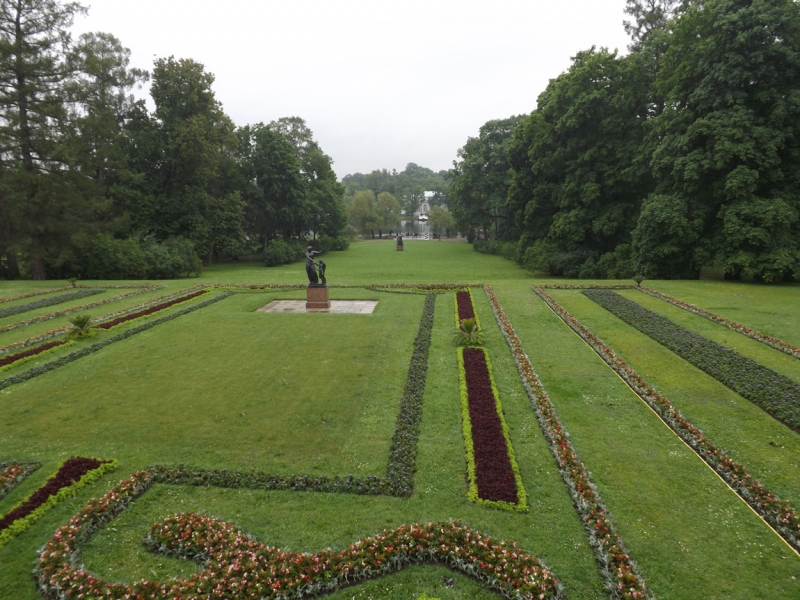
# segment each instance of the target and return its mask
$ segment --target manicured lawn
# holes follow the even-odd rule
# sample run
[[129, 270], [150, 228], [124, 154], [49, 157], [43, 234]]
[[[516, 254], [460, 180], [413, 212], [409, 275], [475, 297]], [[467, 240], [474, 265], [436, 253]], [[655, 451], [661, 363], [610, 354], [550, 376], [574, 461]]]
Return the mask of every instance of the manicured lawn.
[[[331, 299], [378, 299], [374, 315], [268, 314], [254, 312], [273, 299], [304, 298], [304, 291], [236, 294], [121, 341], [45, 375], [0, 391], [0, 459], [41, 460], [44, 466], [0, 502], [1, 515], [41, 485], [63, 459], [72, 454], [119, 459], [121, 467], [58, 506], [0, 550], [0, 599], [38, 599], [30, 574], [38, 549], [79, 509], [133, 471], [157, 464], [306, 475], [383, 476], [425, 296], [331, 287]], [[800, 593], [800, 559], [624, 385], [622, 381], [529, 290], [534, 278], [510, 261], [477, 253], [463, 243], [408, 241], [402, 254], [386, 241], [354, 244], [347, 252], [325, 255], [330, 284], [485, 282], [493, 286], [608, 508], [621, 536], [657, 598], [790, 598]], [[514, 541], [543, 561], [563, 583], [567, 598], [607, 598], [592, 550], [482, 289], [472, 288], [515, 454], [531, 508], [526, 514], [487, 509], [467, 501], [465, 447], [462, 432], [452, 292], [438, 295], [430, 349], [413, 495], [409, 498], [328, 493], [209, 488], [158, 484], [91, 539], [79, 558], [90, 570], [111, 581], [162, 580], [198, 571], [196, 563], [149, 553], [141, 544], [153, 523], [177, 512], [196, 511], [227, 520], [267, 544], [296, 551], [342, 548], [382, 530], [416, 522], [455, 519], [499, 539]], [[617, 319], [576, 291], [555, 291], [553, 295], [768, 486], [800, 508], [800, 438], [731, 391]], [[794, 308], [800, 287], [698, 282], [648, 282], [653, 287], [788, 341], [800, 327]], [[419, 566], [325, 596], [331, 598], [482, 598], [498, 597], [468, 578], [439, 566]], [[164, 282], [168, 287], [91, 310], [101, 315], [200, 283], [304, 283], [303, 263], [268, 269], [257, 263], [212, 266], [199, 278]], [[624, 295], [794, 378], [800, 361], [633, 290]], [[63, 318], [0, 335], [0, 346], [63, 325]], [[63, 282], [0, 282], [0, 297], [57, 286]], [[724, 313], [725, 289], [761, 300], [729, 302], [736, 309]], [[2, 373], [5, 378], [37, 365], [35, 361]], [[772, 329], [761, 328], [772, 313], [783, 317]], [[115, 332], [100, 332], [81, 346], [107, 338]]]

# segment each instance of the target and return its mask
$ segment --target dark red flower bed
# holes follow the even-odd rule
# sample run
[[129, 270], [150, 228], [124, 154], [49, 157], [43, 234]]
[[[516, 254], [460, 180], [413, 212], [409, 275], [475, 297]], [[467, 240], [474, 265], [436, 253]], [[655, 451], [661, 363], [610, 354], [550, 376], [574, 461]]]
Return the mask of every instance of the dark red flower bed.
[[62, 465], [60, 469], [23, 503], [12, 510], [0, 519], [0, 531], [6, 529], [14, 522], [27, 516], [47, 501], [49, 497], [56, 494], [62, 489], [70, 486], [78, 481], [85, 475], [108, 461], [101, 461], [96, 459], [80, 457], [71, 457]]
[[102, 329], [108, 329], [125, 322], [149, 315], [166, 309], [174, 305], [185, 302], [209, 292], [206, 290], [200, 290], [200, 291], [162, 303], [152, 306], [140, 311], [119, 317], [107, 322], [99, 324], [95, 327]]
[[9, 355], [0, 359], [0, 367], [8, 365], [22, 359], [44, 352], [53, 348], [67, 343], [66, 339], [47, 343], [25, 351]]
[[456, 295], [458, 310], [459, 320], [470, 319], [474, 319], [475, 317], [471, 296], [469, 291], [458, 291]]
[[492, 387], [484, 352], [474, 348], [465, 348], [463, 352], [475, 461], [476, 477], [479, 497], [484, 500], [518, 503], [516, 483]]

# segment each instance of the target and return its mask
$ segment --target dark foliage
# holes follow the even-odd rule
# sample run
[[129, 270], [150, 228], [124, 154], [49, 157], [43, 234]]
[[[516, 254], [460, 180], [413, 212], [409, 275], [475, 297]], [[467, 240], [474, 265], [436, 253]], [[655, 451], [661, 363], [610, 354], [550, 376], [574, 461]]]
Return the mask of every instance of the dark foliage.
[[800, 431], [800, 384], [734, 351], [674, 323], [662, 316], [650, 311], [610, 290], [584, 290], [584, 294], [624, 321], [674, 352], [745, 398], [753, 402], [772, 416], [796, 431]]
[[146, 308], [146, 309], [122, 316], [107, 322], [95, 326], [100, 329], [109, 329], [126, 322], [164, 310], [174, 305], [185, 302], [208, 293], [208, 290], [200, 290], [200, 291]]
[[105, 290], [99, 289], [85, 289], [33, 302], [0, 309], [0, 318], [18, 314], [45, 307], [59, 304], [93, 295], [100, 293]]
[[85, 475], [108, 461], [100, 461], [95, 459], [78, 457], [70, 457], [61, 467], [58, 471], [24, 502], [4, 515], [0, 520], [0, 531], [6, 529], [14, 522], [27, 516], [47, 501], [49, 497], [58, 493], [61, 489], [69, 486], [78, 481]]
[[518, 503], [516, 483], [494, 395], [484, 352], [473, 348], [464, 348], [464, 363], [467, 385], [467, 393], [475, 459], [476, 477], [479, 497], [485, 500]]
[[456, 299], [457, 297], [459, 321], [463, 321], [465, 319], [474, 319], [475, 317], [474, 308], [472, 303], [472, 299], [468, 291], [461, 291], [456, 293]]
[[9, 365], [19, 360], [33, 356], [67, 343], [67, 340], [59, 340], [46, 343], [31, 349], [21, 352], [13, 354], [0, 358], [0, 367]]

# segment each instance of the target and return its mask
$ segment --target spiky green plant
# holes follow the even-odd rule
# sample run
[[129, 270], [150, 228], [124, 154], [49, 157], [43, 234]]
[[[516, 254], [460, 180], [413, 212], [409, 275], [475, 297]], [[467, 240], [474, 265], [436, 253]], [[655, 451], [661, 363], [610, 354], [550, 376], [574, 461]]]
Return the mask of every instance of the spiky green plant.
[[454, 338], [458, 345], [465, 346], [475, 346], [482, 345], [484, 341], [484, 337], [483, 333], [479, 328], [475, 319], [463, 319], [459, 328], [457, 328]]
[[88, 335], [93, 327], [92, 317], [86, 313], [69, 318], [69, 322], [73, 325], [73, 329], [71, 332], [80, 337]]

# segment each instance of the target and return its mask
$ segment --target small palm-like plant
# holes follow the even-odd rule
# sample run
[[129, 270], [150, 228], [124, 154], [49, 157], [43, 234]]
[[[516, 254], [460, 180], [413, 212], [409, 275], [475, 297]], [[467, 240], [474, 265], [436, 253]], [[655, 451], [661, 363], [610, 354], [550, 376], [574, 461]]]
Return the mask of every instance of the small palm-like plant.
[[640, 274], [636, 274], [633, 278], [637, 285], [637, 286], [641, 286], [642, 281], [644, 281], [644, 276]]
[[465, 346], [473, 346], [482, 345], [484, 341], [484, 337], [483, 333], [479, 328], [475, 319], [462, 319], [460, 326], [457, 330], [454, 338], [458, 345]]
[[93, 327], [92, 318], [89, 314], [82, 314], [70, 318], [69, 320], [73, 327], [72, 333], [80, 337], [88, 335]]

